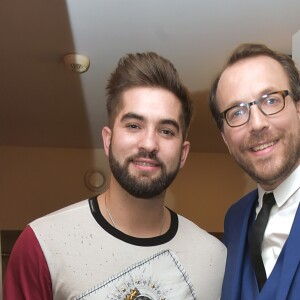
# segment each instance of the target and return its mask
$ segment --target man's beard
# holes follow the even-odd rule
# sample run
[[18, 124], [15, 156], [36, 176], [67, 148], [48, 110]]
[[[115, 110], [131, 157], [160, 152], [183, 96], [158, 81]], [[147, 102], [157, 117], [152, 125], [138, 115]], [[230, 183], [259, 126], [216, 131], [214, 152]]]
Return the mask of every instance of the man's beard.
[[298, 164], [300, 155], [300, 135], [297, 139], [290, 138], [290, 142], [289, 147], [285, 147], [285, 152], [282, 154], [280, 163], [276, 162], [273, 158], [263, 159], [259, 162], [253, 162], [249, 159], [245, 159], [240, 155], [233, 155], [235, 160], [254, 181], [261, 185], [270, 187], [275, 186], [289, 176], [289, 175]]
[[[124, 190], [125, 190], [134, 197], [147, 199], [152, 198], [164, 192], [169, 186], [175, 178], [180, 168], [180, 162], [178, 159], [178, 163], [174, 171], [167, 173], [165, 165], [161, 161], [157, 159], [156, 155], [145, 151], [142, 151], [137, 154], [127, 158], [122, 166], [113, 155], [112, 147], [110, 145], [109, 154], [109, 160], [110, 168], [114, 177]], [[129, 173], [129, 166], [131, 162], [138, 158], [148, 158], [156, 161], [161, 169], [161, 175], [155, 178], [152, 178], [146, 174], [143, 174], [139, 176], [134, 176]]]

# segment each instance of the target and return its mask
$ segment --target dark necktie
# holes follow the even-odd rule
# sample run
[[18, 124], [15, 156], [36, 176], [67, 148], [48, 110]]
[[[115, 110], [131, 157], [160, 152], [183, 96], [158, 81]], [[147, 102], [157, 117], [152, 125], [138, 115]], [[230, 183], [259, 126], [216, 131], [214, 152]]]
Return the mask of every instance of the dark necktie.
[[252, 235], [250, 241], [250, 253], [251, 259], [255, 272], [258, 284], [259, 290], [261, 290], [266, 280], [266, 273], [263, 262], [261, 254], [261, 250], [265, 229], [267, 225], [271, 209], [275, 203], [275, 199], [273, 193], [265, 193], [263, 197], [263, 205], [260, 211], [257, 216], [252, 228]]

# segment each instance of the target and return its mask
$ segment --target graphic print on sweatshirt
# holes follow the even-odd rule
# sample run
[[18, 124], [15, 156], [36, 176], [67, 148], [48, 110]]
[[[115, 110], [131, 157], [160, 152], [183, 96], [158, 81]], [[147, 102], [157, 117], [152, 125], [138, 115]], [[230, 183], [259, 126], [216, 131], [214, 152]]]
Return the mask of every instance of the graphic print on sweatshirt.
[[168, 250], [164, 250], [129, 267], [105, 281], [78, 296], [75, 300], [97, 300], [95, 299], [124, 300], [182, 300], [182, 299], [189, 300], [196, 299], [195, 293], [191, 282], [186, 272], [173, 251]]

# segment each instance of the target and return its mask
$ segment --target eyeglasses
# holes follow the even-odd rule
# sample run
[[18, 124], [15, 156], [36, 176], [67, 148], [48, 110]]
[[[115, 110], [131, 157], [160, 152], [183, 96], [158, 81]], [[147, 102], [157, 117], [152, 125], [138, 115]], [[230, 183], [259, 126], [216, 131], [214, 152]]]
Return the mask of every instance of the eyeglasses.
[[249, 121], [250, 117], [250, 107], [253, 105], [257, 105], [260, 110], [263, 114], [267, 116], [276, 114], [283, 110], [285, 106], [285, 98], [289, 94], [288, 90], [278, 91], [269, 93], [264, 95], [260, 98], [249, 103], [243, 102], [227, 109], [221, 113], [220, 112], [220, 117], [226, 120], [227, 124], [231, 127], [237, 127], [245, 124]]

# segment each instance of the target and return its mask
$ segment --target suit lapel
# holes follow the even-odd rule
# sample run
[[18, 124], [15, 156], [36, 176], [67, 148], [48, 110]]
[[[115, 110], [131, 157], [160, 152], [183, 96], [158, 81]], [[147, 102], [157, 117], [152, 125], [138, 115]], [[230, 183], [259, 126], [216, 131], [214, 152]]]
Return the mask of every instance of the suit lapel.
[[287, 299], [290, 287], [292, 283], [295, 274], [298, 268], [300, 260], [300, 209], [298, 205], [298, 207], [295, 218], [292, 226], [291, 231], [285, 245], [285, 250], [281, 275], [279, 286], [281, 287], [278, 292], [278, 299]]
[[227, 283], [227, 287], [229, 287], [228, 294], [232, 295], [227, 299], [240, 299], [240, 295], [243, 273], [245, 254], [247, 250], [248, 236], [248, 232], [249, 224], [251, 224], [251, 218], [253, 209], [256, 205], [258, 194], [257, 190], [255, 190], [247, 195], [244, 200], [235, 204], [237, 205], [232, 213], [230, 220], [231, 223], [227, 230], [228, 230], [228, 248], [230, 252], [230, 262], [228, 266]]

